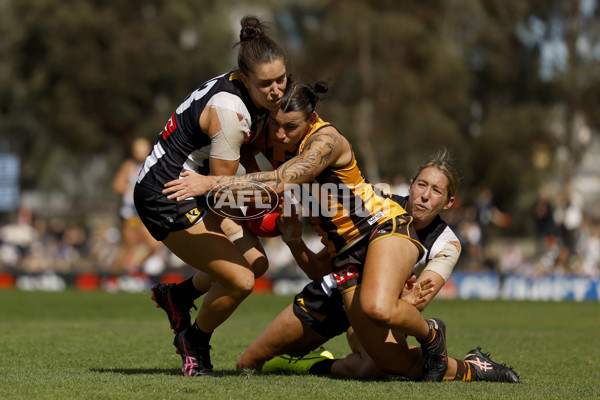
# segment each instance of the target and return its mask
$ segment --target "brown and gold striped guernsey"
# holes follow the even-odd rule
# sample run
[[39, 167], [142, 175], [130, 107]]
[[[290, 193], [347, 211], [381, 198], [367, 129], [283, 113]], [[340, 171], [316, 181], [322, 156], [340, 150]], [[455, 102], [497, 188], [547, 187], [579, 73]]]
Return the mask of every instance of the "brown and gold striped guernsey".
[[[312, 181], [318, 185], [305, 185], [312, 194], [314, 201], [319, 203], [321, 212], [316, 215], [309, 215], [310, 221], [328, 250], [330, 257], [334, 257], [364, 236], [378, 222], [382, 222], [394, 216], [407, 213], [401, 206], [384, 195], [370, 183], [366, 181], [358, 167], [354, 153], [352, 151], [352, 159], [349, 164], [341, 168], [328, 167]], [[331, 125], [317, 116], [317, 120], [312, 126], [310, 130], [298, 145], [297, 155], [303, 151], [308, 138], [323, 128]], [[327, 192], [327, 197], [321, 194]]]

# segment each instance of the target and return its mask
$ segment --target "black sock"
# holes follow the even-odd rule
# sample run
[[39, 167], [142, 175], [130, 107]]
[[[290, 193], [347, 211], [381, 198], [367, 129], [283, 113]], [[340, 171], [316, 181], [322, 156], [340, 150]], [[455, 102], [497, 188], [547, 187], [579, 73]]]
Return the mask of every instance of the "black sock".
[[186, 330], [184, 334], [187, 341], [188, 341], [202, 348], [208, 348], [209, 344], [212, 334], [212, 332], [207, 333], [201, 330], [195, 321], [192, 326]]
[[173, 294], [178, 298], [184, 301], [192, 303], [198, 298], [204, 294], [205, 292], [196, 289], [193, 284], [193, 277], [192, 277], [176, 285], [173, 289]]
[[429, 333], [428, 334], [425, 338], [416, 340], [422, 345], [428, 347], [435, 345], [439, 339], [436, 334], [435, 330], [433, 328], [432, 324], [428, 321], [426, 321], [428, 325], [429, 329]]
[[333, 363], [337, 360], [335, 359], [326, 359], [317, 362], [311, 366], [309, 370], [309, 374], [320, 375], [331, 375], [331, 370]]

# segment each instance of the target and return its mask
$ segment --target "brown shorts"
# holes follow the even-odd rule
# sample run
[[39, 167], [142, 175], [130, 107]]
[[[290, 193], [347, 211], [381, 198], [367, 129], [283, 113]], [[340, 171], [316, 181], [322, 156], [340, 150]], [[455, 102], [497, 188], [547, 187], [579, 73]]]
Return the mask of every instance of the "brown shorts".
[[308, 326], [321, 335], [330, 339], [345, 332], [351, 326], [345, 311], [343, 297], [338, 289], [331, 289], [329, 295], [323, 288], [323, 279], [318, 279], [306, 285], [302, 291], [294, 297], [293, 311], [297, 318], [304, 324]]
[[371, 243], [384, 237], [393, 236], [399, 236], [407, 239], [414, 243], [419, 250], [419, 260], [423, 255], [425, 251], [423, 246], [419, 241], [413, 226], [413, 217], [408, 214], [404, 214], [393, 217], [375, 225], [367, 235], [347, 250], [335, 257], [331, 261], [331, 269], [338, 286], [338, 290], [343, 293], [353, 290], [361, 283], [364, 264], [366, 260], [368, 248]]

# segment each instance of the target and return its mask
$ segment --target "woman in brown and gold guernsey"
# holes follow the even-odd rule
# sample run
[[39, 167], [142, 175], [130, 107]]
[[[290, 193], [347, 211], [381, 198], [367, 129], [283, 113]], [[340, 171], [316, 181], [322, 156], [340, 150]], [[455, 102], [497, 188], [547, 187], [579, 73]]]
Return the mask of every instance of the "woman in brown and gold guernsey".
[[268, 134], [273, 150], [273, 158], [277, 159], [292, 151], [296, 155], [282, 164], [274, 171], [260, 172], [237, 176], [205, 176], [192, 172], [186, 172], [179, 178], [167, 183], [163, 192], [170, 199], [182, 200], [206, 194], [222, 197], [247, 198], [249, 192], [261, 198], [273, 192], [279, 195], [285, 193], [300, 203], [304, 217], [308, 216], [329, 252], [331, 270], [343, 295], [345, 307], [356, 336], [376, 363], [383, 365], [389, 364], [389, 358], [404, 353], [405, 348], [390, 349], [382, 345], [390, 328], [416, 338], [421, 344], [424, 357], [422, 377], [426, 381], [441, 381], [447, 369], [445, 325], [437, 318], [426, 320], [415, 306], [401, 299], [400, 294], [406, 282], [411, 276], [413, 267], [423, 254], [424, 250], [412, 225], [413, 219], [401, 206], [364, 179], [358, 167], [350, 143], [334, 126], [323, 121], [315, 111], [320, 95], [328, 90], [326, 84], [318, 83], [313, 86], [297, 82], [288, 83], [278, 111], [270, 112]]

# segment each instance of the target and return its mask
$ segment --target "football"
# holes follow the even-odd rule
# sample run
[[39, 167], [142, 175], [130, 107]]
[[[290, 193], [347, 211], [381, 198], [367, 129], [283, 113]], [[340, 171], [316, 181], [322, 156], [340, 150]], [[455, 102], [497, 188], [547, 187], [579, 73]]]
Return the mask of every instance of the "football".
[[262, 237], [272, 237], [279, 236], [281, 233], [276, 221], [279, 214], [276, 210], [267, 211], [264, 208], [248, 207], [246, 211], [246, 225], [251, 232], [257, 236]]

